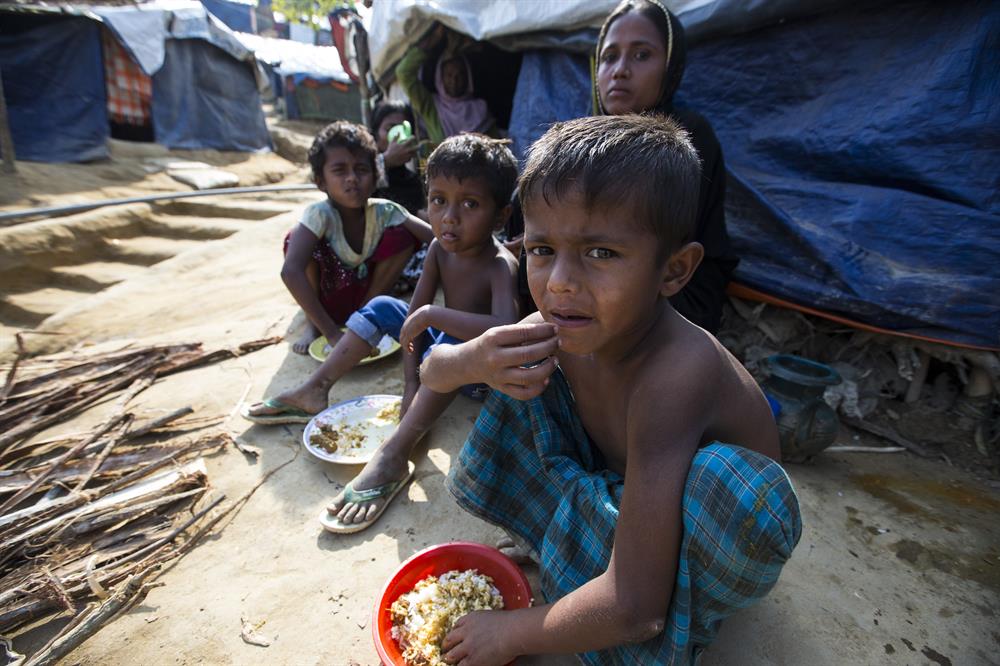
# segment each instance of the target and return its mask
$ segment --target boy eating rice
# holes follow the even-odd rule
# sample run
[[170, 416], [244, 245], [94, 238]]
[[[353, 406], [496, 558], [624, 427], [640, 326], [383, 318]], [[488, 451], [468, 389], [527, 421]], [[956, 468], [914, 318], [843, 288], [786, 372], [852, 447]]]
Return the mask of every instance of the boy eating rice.
[[722, 618], [762, 597], [771, 589], [801, 532], [796, 494], [780, 465], [777, 430], [764, 396], [744, 368], [709, 334], [680, 316], [667, 301], [688, 282], [703, 255], [701, 246], [691, 241], [700, 173], [698, 158], [683, 129], [662, 117], [604, 116], [557, 123], [532, 148], [520, 182], [530, 292], [540, 311], [519, 324], [496, 328], [466, 343], [436, 349], [420, 366], [423, 386], [439, 392], [481, 380], [494, 388], [449, 478], [448, 487], [463, 508], [512, 532], [537, 553], [546, 605], [515, 611], [480, 611], [463, 617], [444, 641], [447, 661], [465, 665], [502, 664], [521, 654], [577, 652], [585, 663], [687, 663], [714, 638]]

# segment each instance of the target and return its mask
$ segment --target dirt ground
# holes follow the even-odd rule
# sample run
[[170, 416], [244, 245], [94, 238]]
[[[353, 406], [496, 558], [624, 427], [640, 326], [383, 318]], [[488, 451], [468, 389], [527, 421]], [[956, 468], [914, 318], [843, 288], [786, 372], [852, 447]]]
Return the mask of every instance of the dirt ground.
[[[314, 664], [377, 664], [369, 617], [381, 585], [403, 559], [429, 545], [458, 539], [494, 543], [499, 531], [461, 511], [443, 488], [443, 481], [480, 407], [460, 396], [420, 446], [415, 479], [373, 528], [352, 536], [326, 534], [316, 521], [328, 500], [359, 468], [320, 462], [301, 447], [302, 426], [252, 426], [235, 414], [240, 404], [293, 386], [315, 368], [315, 361], [292, 353], [287, 342], [232, 360], [166, 377], [138, 397], [139, 414], [156, 415], [190, 404], [199, 416], [223, 417], [222, 429], [263, 451], [258, 460], [231, 449], [206, 459], [214, 491], [236, 498], [279, 464], [294, 460], [264, 483], [247, 505], [220, 530], [165, 572], [143, 604], [111, 623], [64, 661], [71, 664]], [[775, 589], [762, 603], [727, 620], [701, 664], [992, 664], [1000, 650], [1000, 523], [1000, 486], [944, 464], [901, 454], [823, 454], [809, 464], [788, 466], [803, 509], [804, 535]], [[202, 341], [209, 349], [282, 333], [292, 339], [302, 321], [278, 277], [281, 239], [312, 194], [232, 198], [165, 207], [142, 204], [0, 227], [0, 358], [12, 352], [11, 331], [24, 328], [52, 334], [25, 336], [30, 349], [52, 352], [98, 343]], [[161, 172], [147, 173], [148, 154], [88, 165], [20, 165], [17, 177], [0, 176], [0, 211], [185, 188]], [[303, 169], [275, 155], [177, 154], [177, 159], [199, 159], [239, 173], [242, 184], [305, 181]], [[353, 371], [330, 392], [331, 403], [364, 394], [402, 392], [401, 360], [398, 355]], [[42, 644], [58, 622], [15, 635], [15, 647], [28, 654]], [[263, 649], [240, 639], [241, 615], [256, 623], [273, 644]], [[102, 403], [59, 429], [73, 431], [98, 421], [110, 405]], [[519, 664], [570, 664], [569, 657], [536, 657]], [[838, 443], [858, 444], [846, 433]]]

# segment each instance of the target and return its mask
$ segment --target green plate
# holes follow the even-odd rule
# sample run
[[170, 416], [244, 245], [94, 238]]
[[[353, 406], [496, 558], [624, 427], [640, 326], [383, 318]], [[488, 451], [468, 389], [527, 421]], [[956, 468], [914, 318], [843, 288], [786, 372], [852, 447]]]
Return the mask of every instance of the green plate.
[[[382, 337], [377, 348], [378, 354], [364, 358], [360, 361], [359, 365], [363, 365], [377, 361], [386, 357], [394, 353], [400, 349], [399, 343], [387, 335]], [[325, 361], [330, 351], [327, 347], [327, 340], [324, 336], [320, 336], [313, 341], [309, 346], [308, 351], [310, 356], [314, 359], [320, 362]]]

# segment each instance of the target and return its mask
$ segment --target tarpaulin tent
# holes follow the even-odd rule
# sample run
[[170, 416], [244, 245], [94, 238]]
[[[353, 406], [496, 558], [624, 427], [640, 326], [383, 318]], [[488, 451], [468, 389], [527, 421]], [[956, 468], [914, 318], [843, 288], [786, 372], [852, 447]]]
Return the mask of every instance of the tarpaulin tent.
[[17, 158], [42, 161], [84, 161], [107, 156], [106, 141], [109, 135], [105, 73], [102, 65], [101, 30], [108, 30], [144, 73], [152, 78], [152, 121], [155, 141], [171, 148], [253, 151], [271, 147], [256, 82], [256, 66], [252, 52], [241, 45], [232, 32], [207, 12], [200, 3], [178, 0], [122, 7], [88, 6], [67, 6], [52, 8], [25, 5], [0, 5], [0, 62]]
[[258, 60], [266, 65], [272, 75], [271, 83], [276, 95], [284, 99], [285, 115], [292, 119], [300, 118], [322, 120], [346, 119], [355, 122], [361, 122], [361, 97], [358, 87], [344, 70], [336, 46], [316, 46], [288, 40], [263, 37], [244, 33], [236, 33], [242, 44], [254, 52]]
[[219, 19], [234, 32], [257, 33], [255, 16], [256, 2], [228, 0], [200, 0], [207, 10], [214, 16]]
[[[727, 220], [734, 247], [742, 258], [735, 280], [766, 294], [897, 333], [927, 337], [957, 344], [1000, 349], [1000, 5], [966, 0], [945, 5], [924, 1], [879, 3], [697, 0], [667, 3], [687, 26], [689, 47], [687, 70], [676, 102], [696, 109], [712, 122], [725, 152], [729, 174]], [[473, 0], [443, 4], [420, 0], [400, 0], [384, 15], [376, 2], [369, 39], [374, 74], [385, 83], [400, 56], [437, 21], [476, 39], [523, 51], [509, 130], [520, 152], [552, 122], [590, 113], [589, 52], [600, 24], [616, 3], [612, 0], [538, 3], [516, 0], [502, 12], [485, 11]]]
[[0, 65], [10, 128], [18, 159], [52, 162], [93, 160], [108, 157], [107, 140], [110, 134], [101, 51], [100, 24], [89, 19], [76, 16], [39, 17], [34, 15], [3, 15], [0, 21]]

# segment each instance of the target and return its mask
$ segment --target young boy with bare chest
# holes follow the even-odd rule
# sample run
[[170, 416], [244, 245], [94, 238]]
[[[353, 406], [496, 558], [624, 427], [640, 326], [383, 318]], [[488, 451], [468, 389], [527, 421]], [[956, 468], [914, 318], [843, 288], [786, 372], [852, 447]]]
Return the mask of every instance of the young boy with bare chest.
[[[328, 393], [333, 384], [366, 356], [385, 334], [398, 340], [404, 351], [405, 384], [399, 427], [378, 449], [371, 461], [333, 502], [321, 522], [328, 531], [350, 533], [370, 526], [412, 475], [413, 465], [407, 460], [414, 446], [455, 397], [455, 390], [440, 394], [422, 387], [417, 371], [420, 360], [431, 348], [472, 339], [492, 327], [517, 322], [519, 307], [516, 289], [517, 260], [492, 234], [502, 227], [510, 210], [509, 200], [517, 177], [517, 161], [503, 142], [480, 135], [468, 134], [451, 137], [438, 146], [428, 159], [428, 214], [434, 235], [410, 304], [388, 296], [377, 296], [347, 319], [347, 331], [339, 337], [324, 364], [302, 385], [250, 408], [245, 418], [262, 423], [274, 423], [270, 413], [276, 403], [283, 412], [294, 409], [308, 416], [326, 409]], [[443, 291], [445, 306], [432, 304], [439, 286]]]
[[585, 663], [686, 664], [715, 637], [721, 619], [769, 592], [799, 537], [801, 527], [795, 492], [780, 465], [777, 430], [766, 401], [750, 375], [712, 336], [679, 315], [667, 300], [689, 280], [702, 257], [701, 245], [691, 242], [700, 174], [698, 158], [684, 131], [670, 120], [655, 117], [605, 116], [555, 124], [532, 148], [520, 182], [529, 287], [539, 311], [519, 324], [496, 328], [464, 344], [436, 349], [421, 365], [422, 385], [439, 392], [480, 380], [494, 388], [448, 480], [449, 489], [464, 508], [504, 528], [536, 552], [546, 604], [523, 610], [472, 613], [459, 620], [444, 642], [448, 661], [464, 665], [503, 664], [520, 654], [576, 652]]

